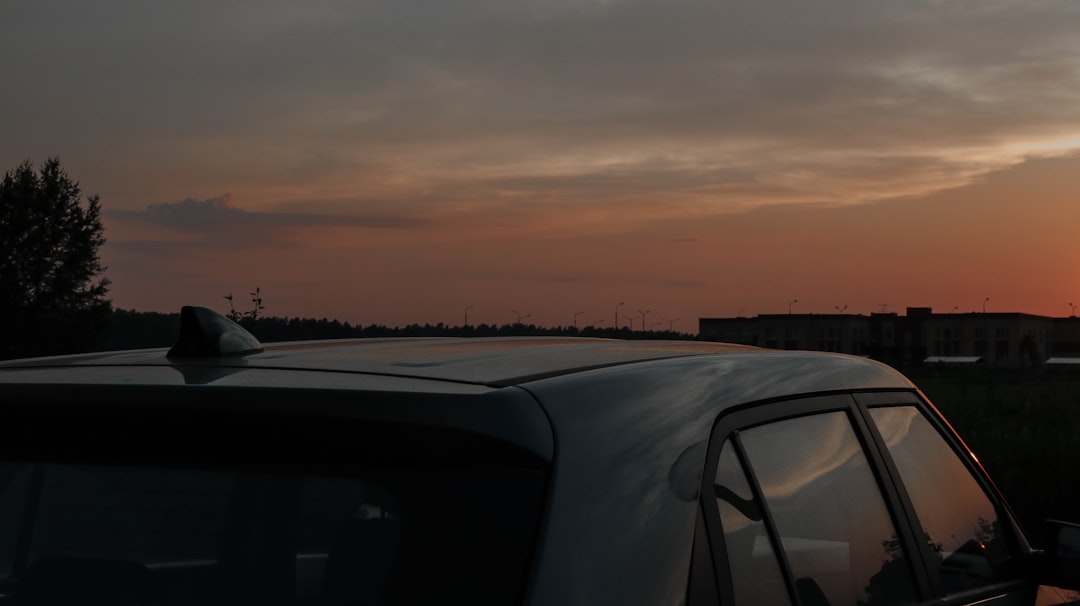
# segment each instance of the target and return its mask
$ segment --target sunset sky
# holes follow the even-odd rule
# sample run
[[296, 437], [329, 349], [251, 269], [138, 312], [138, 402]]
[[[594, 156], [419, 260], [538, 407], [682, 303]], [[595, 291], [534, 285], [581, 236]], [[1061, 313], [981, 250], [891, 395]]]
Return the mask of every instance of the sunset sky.
[[923, 305], [946, 311], [1008, 310], [1064, 317], [1080, 298], [1080, 3], [1075, 0], [796, 1], [698, 0], [430, 0], [294, 2], [14, 0], [0, 16], [0, 171], [56, 155], [85, 193], [102, 196], [108, 242], [102, 250], [114, 307], [173, 312], [186, 303], [228, 310], [222, 295], [260, 289], [270, 315], [336, 318], [362, 324], [463, 323], [506, 323], [521, 315], [544, 326], [594, 324], [610, 327], [617, 303], [622, 317], [648, 310], [647, 323], [694, 332], [698, 318], [769, 313], [865, 313]]

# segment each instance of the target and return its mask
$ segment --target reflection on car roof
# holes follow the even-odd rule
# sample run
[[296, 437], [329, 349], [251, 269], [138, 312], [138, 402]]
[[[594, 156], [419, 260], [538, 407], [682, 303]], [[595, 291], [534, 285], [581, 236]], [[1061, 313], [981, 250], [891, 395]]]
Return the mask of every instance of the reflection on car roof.
[[168, 360], [163, 349], [89, 354], [15, 361], [0, 364], [0, 368], [118, 366], [199, 366], [304, 370], [375, 374], [496, 385], [516, 384], [529, 380], [643, 361], [700, 355], [710, 355], [768, 351], [741, 345], [685, 341], [646, 341], [553, 337], [498, 337], [494, 338], [400, 338], [333, 340], [266, 344], [264, 352], [251, 355]]

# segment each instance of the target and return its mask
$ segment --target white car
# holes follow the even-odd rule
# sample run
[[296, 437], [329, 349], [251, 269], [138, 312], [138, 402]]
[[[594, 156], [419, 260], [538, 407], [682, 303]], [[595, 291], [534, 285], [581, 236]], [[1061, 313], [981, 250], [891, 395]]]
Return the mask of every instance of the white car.
[[0, 364], [0, 401], [6, 421], [0, 456], [0, 604], [298, 605], [391, 604], [668, 605], [1053, 604], [1073, 598], [1080, 568], [1080, 529], [1056, 523], [1047, 552], [1034, 550], [979, 464], [924, 396], [897, 371], [867, 359], [833, 354], [777, 351], [711, 343], [549, 338], [347, 340], [266, 345], [209, 309], [185, 307], [180, 339], [174, 348], [14, 361]]

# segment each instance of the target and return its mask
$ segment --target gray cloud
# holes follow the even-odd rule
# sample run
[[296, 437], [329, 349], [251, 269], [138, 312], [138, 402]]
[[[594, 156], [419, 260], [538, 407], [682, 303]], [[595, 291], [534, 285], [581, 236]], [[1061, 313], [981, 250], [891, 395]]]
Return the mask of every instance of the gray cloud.
[[164, 227], [204, 232], [209, 230], [242, 228], [247, 229], [282, 227], [341, 226], [349, 227], [410, 229], [427, 226], [431, 222], [421, 219], [388, 214], [360, 216], [354, 215], [329, 215], [289, 212], [284, 213], [254, 212], [241, 209], [233, 205], [231, 193], [203, 200], [189, 198], [176, 202], [150, 204], [142, 211], [111, 211], [111, 215], [128, 219], [141, 220]]
[[453, 267], [454, 268], [419, 269], [415, 270], [415, 275], [427, 277], [442, 277], [451, 274], [457, 279], [481, 282], [535, 284], [547, 284], [575, 286], [615, 285], [621, 287], [634, 286], [657, 287], [668, 289], [700, 289], [708, 286], [704, 280], [688, 279], [681, 277], [674, 277], [639, 275], [623, 271], [614, 274], [596, 271], [578, 270], [569, 270], [555, 271], [525, 267], [509, 270], [484, 270]]
[[[212, 182], [240, 175], [248, 188], [338, 182], [348, 177], [380, 189], [376, 199], [423, 199], [430, 191], [451, 190], [474, 199], [484, 186], [502, 183], [573, 198], [641, 186], [665, 192], [752, 183], [764, 190], [792, 190], [781, 201], [864, 201], [894, 194], [916, 193], [954, 186], [1023, 158], [1014, 145], [1080, 136], [1080, 36], [1080, 6], [1075, 1], [915, 0], [909, 2], [649, 0], [597, 0], [330, 2], [313, 6], [281, 1], [262, 2], [256, 12], [203, 1], [168, 7], [127, 0], [103, 5], [72, 1], [21, 3], [0, 25], [0, 52], [16, 58], [0, 112], [24, 117], [5, 139], [20, 159], [45, 140], [68, 140], [78, 154], [105, 153], [89, 162], [134, 168], [174, 164]], [[147, 218], [200, 221], [200, 212], [262, 226], [280, 219], [233, 210], [172, 208], [147, 211]], [[884, 181], [853, 175], [856, 169], [883, 171]], [[728, 201], [722, 195], [707, 202], [722, 208]]]
[[234, 205], [230, 193], [213, 198], [201, 199], [188, 198], [177, 202], [150, 204], [141, 211], [109, 211], [105, 213], [107, 220], [118, 220], [159, 227], [186, 234], [186, 239], [150, 241], [138, 239], [116, 241], [110, 244], [118, 249], [158, 256], [164, 256], [193, 245], [204, 247], [228, 249], [289, 244], [306, 228], [409, 229], [427, 228], [431, 222], [402, 215], [356, 215], [285, 212], [255, 212], [242, 209]]
[[139, 257], [152, 258], [159, 260], [175, 259], [179, 253], [191, 246], [191, 242], [183, 241], [168, 241], [137, 239], [124, 239], [120, 240], [109, 241], [105, 250], [109, 253], [115, 252], [132, 254]]

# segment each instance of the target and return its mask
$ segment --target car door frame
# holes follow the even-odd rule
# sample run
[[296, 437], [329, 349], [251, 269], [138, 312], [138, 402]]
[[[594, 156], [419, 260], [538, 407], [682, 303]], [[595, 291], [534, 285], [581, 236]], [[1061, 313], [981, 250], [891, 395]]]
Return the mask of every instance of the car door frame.
[[[925, 416], [969, 470], [992, 503], [999, 520], [1006, 521], [1011, 549], [1023, 559], [1034, 553], [1003, 498], [974, 457], [933, 405], [915, 389], [866, 391], [838, 390], [763, 400], [725, 410], [713, 424], [702, 480], [699, 521], [702, 540], [706, 539], [717, 596], [722, 604], [734, 603], [733, 587], [723, 533], [713, 487], [721, 446], [731, 437], [744, 473], [756, 498], [762, 501], [763, 519], [792, 604], [799, 604], [786, 554], [780, 546], [774, 518], [761, 497], [760, 487], [749, 465], [738, 436], [739, 432], [754, 427], [789, 419], [832, 412], [845, 412], [865, 456], [907, 559], [918, 602], [948, 605], [969, 603], [1031, 588], [1031, 583], [1023, 578], [982, 587], [945, 597], [941, 580], [932, 563], [933, 554], [926, 543], [917, 539], [918, 518], [882, 437], [871, 420], [869, 407], [912, 404]], [[692, 595], [705, 596], [713, 593], [702, 589], [704, 573], [691, 580]], [[695, 562], [704, 547], [696, 541]]]
[[[864, 419], [868, 434], [879, 452], [885, 473], [891, 478], [903, 509], [911, 522], [907, 530], [914, 535], [921, 526], [916, 512], [884, 439], [871, 419], [870, 408], [895, 406], [913, 406], [920, 412], [974, 479], [994, 508], [998, 520], [1006, 530], [1006, 539], [1009, 550], [1021, 560], [1016, 565], [1023, 570], [1029, 568], [1035, 552], [1005, 499], [974, 454], [935, 406], [918, 390], [853, 391], [852, 395]], [[933, 555], [926, 541], [918, 541], [924, 566], [935, 595], [934, 603], [949, 606], [973, 603], [1036, 590], [1029, 573], [1016, 578], [953, 594], [945, 594], [942, 580], [932, 562]]]

